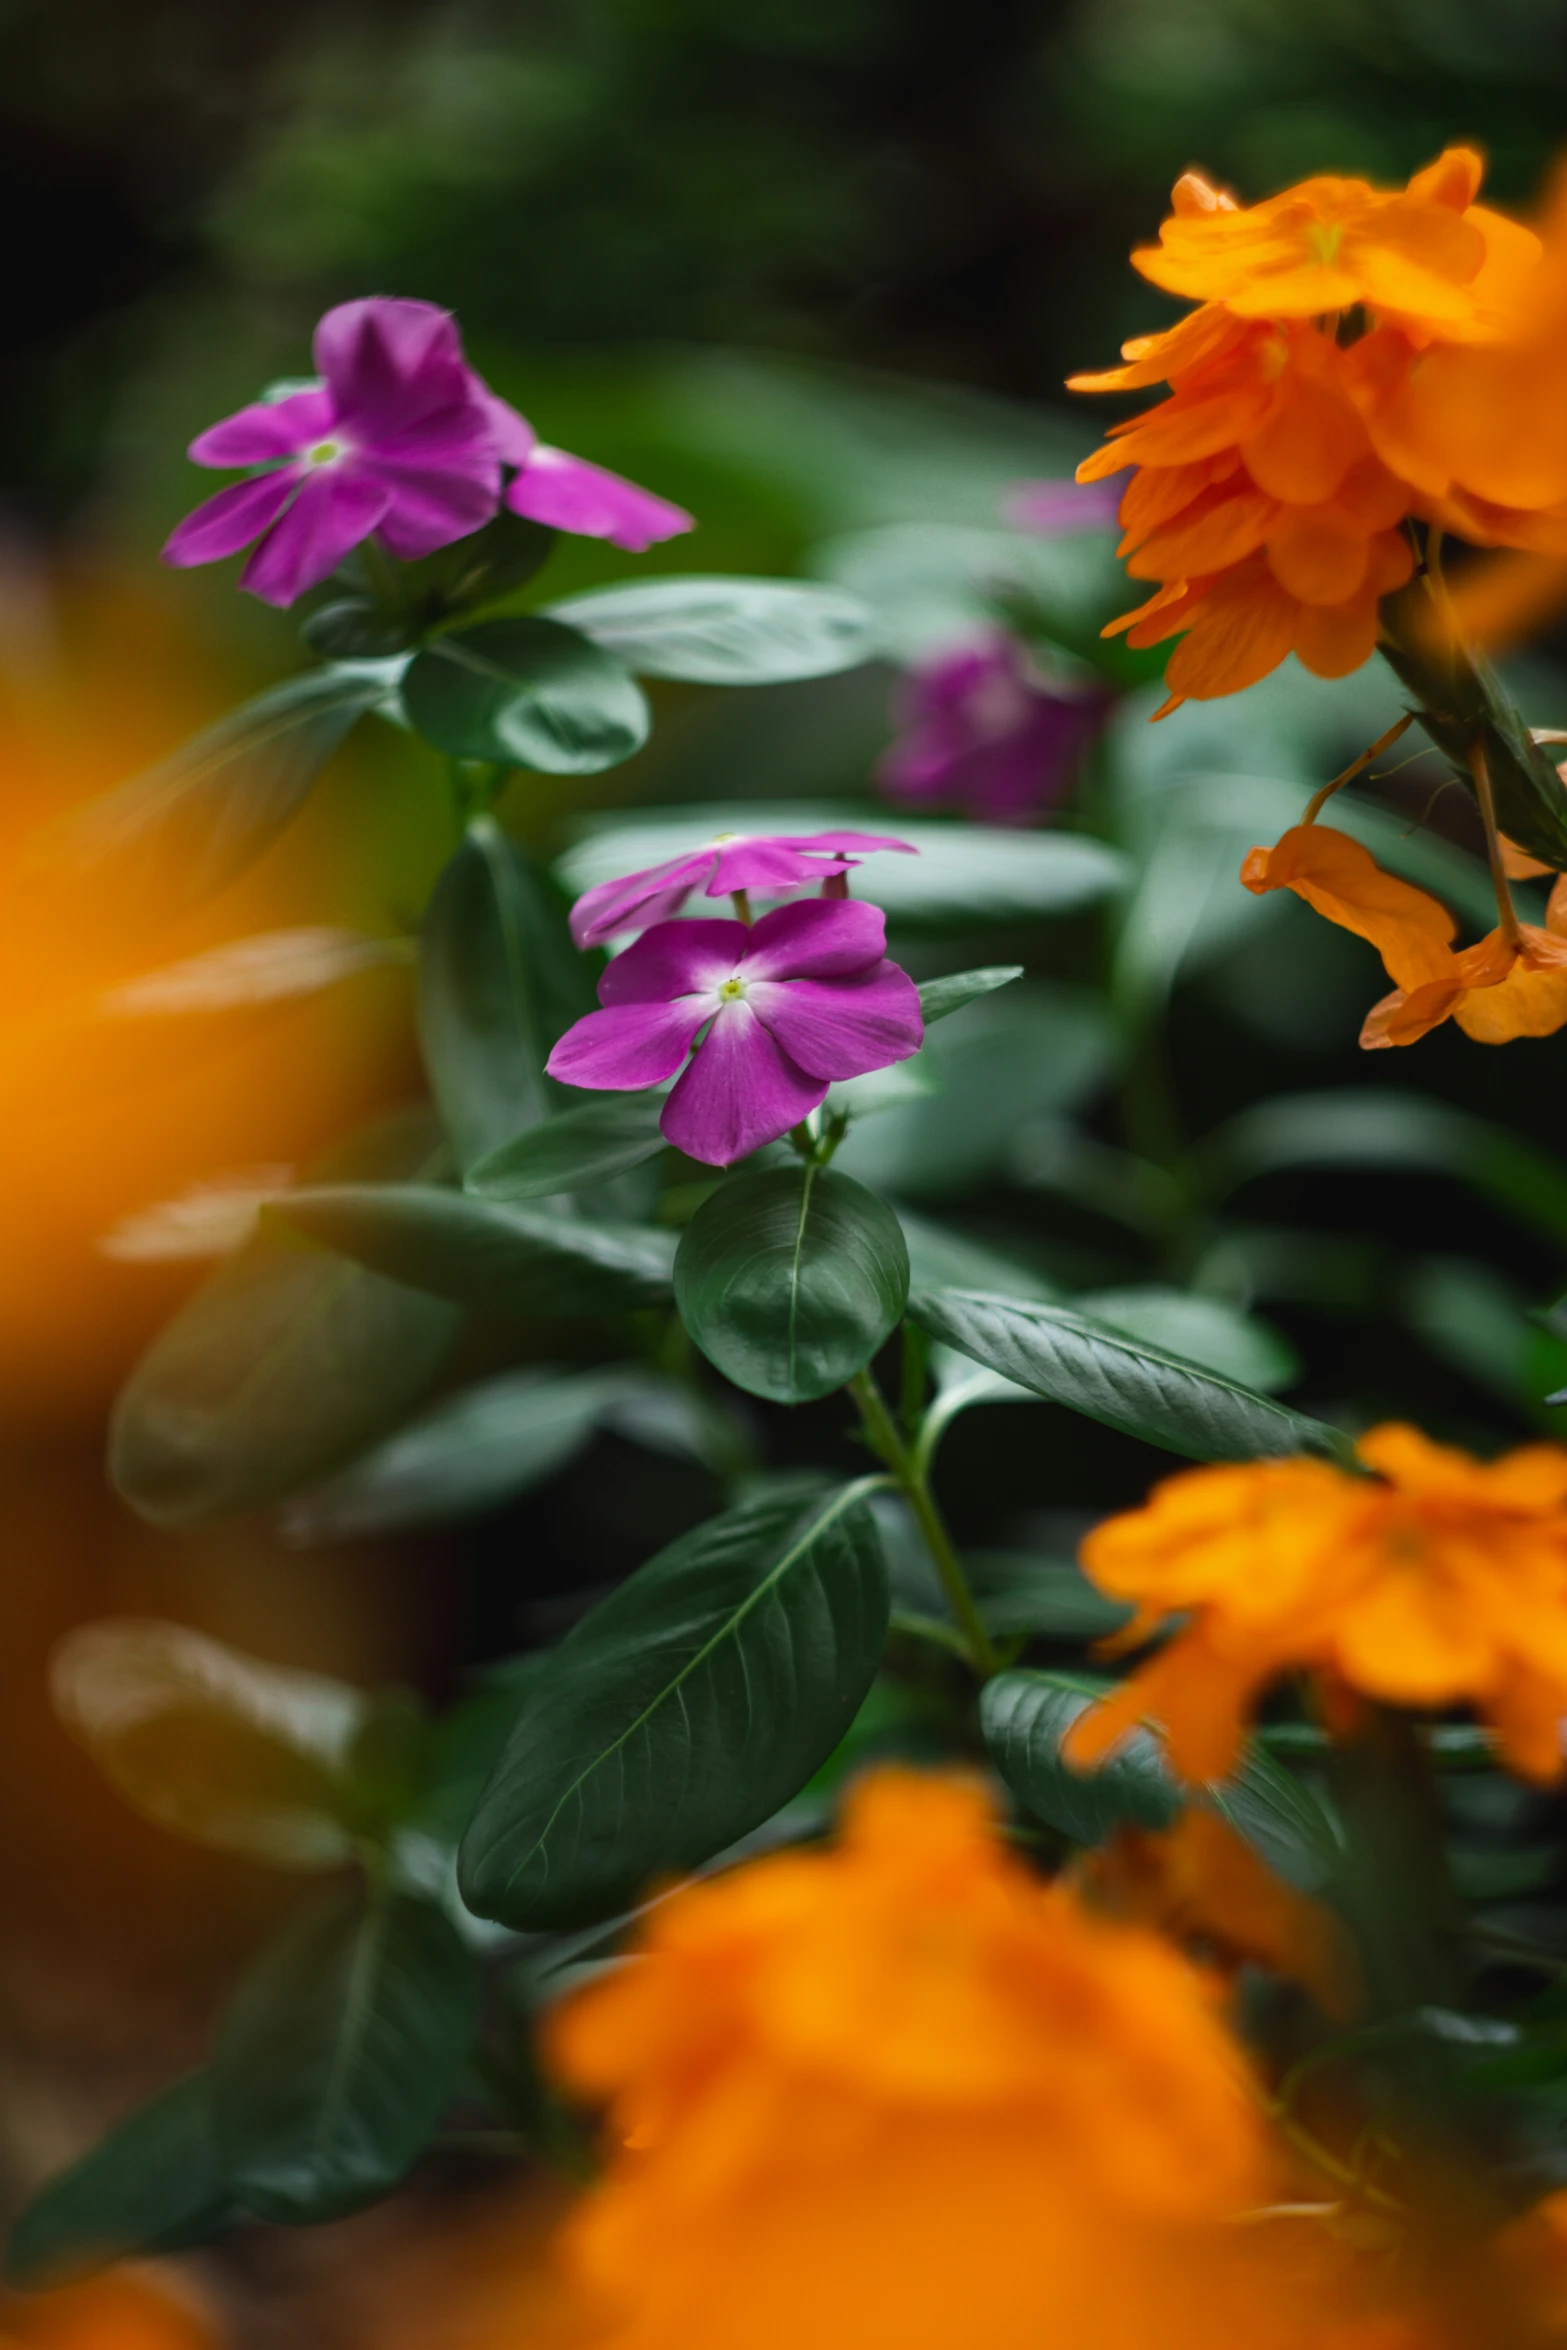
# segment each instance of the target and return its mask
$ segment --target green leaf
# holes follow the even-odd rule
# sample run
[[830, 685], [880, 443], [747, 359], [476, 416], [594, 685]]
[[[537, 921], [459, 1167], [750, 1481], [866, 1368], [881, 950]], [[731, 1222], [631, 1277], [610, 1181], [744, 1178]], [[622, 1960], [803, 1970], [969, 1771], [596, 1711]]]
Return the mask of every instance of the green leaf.
[[81, 811], [56, 833], [53, 852], [65, 873], [111, 886], [122, 915], [127, 904], [145, 903], [161, 917], [180, 912], [222, 889], [258, 857], [296, 814], [324, 766], [360, 717], [395, 692], [400, 662], [346, 662], [308, 671], [262, 693], [202, 732], [169, 758]]
[[[427, 1391], [460, 1321], [452, 1306], [265, 1228], [196, 1291], [142, 1356], [115, 1405], [110, 1434], [110, 1473], [121, 1495], [144, 1517], [166, 1526], [196, 1524], [264, 1506], [310, 1482], [395, 1424]], [[381, 1127], [323, 1163], [322, 1175], [435, 1170], [445, 1158], [422, 1119]]]
[[591, 1187], [646, 1161], [665, 1146], [659, 1122], [665, 1104], [662, 1094], [612, 1094], [563, 1111], [487, 1152], [466, 1174], [466, 1188], [475, 1196], [502, 1201], [516, 1201]]
[[[1020, 920], [1074, 913], [1124, 888], [1132, 870], [1122, 853], [1087, 835], [1012, 830], [960, 822], [905, 821], [897, 820], [896, 835], [919, 854], [878, 853], [854, 876], [853, 889], [901, 922], [927, 925]], [[881, 831], [889, 824], [886, 810], [860, 811], [845, 803], [740, 803], [667, 809], [630, 824], [622, 817], [596, 820], [589, 836], [571, 848], [556, 869], [573, 893], [684, 853], [722, 832], [807, 833], [853, 825]]]
[[415, 2162], [461, 2077], [477, 2025], [479, 1982], [475, 1961], [442, 1911], [405, 1894], [355, 1891], [295, 1921], [248, 1971], [223, 2019], [212, 2074], [212, 2111], [220, 2154], [236, 2196], [255, 2216], [287, 2225], [338, 2218], [391, 2191]]
[[803, 1786], [840, 1740], [874, 1679], [885, 1637], [890, 1603], [881, 1546], [858, 1485], [803, 1500], [797, 1490], [753, 1501], [697, 1528], [661, 1552], [579, 1623], [556, 1651], [477, 1810], [459, 1860], [463, 1898], [479, 1914], [529, 1929], [580, 1925], [624, 1909], [653, 1880], [692, 1869], [767, 1819]]
[[542, 1316], [629, 1310], [669, 1298], [676, 1243], [668, 1232], [626, 1224], [580, 1221], [492, 1202], [431, 1185], [342, 1184], [281, 1194], [272, 1212], [315, 1240], [393, 1280], [492, 1313]]
[[1073, 1311], [1124, 1334], [1267, 1393], [1289, 1385], [1301, 1376], [1301, 1363], [1294, 1350], [1272, 1326], [1216, 1299], [1157, 1285], [1139, 1285], [1080, 1293], [1071, 1300]]
[[573, 1096], [545, 1076], [543, 1065], [562, 1032], [596, 1004], [590, 966], [571, 943], [564, 904], [552, 883], [487, 815], [470, 824], [461, 846], [440, 877], [425, 917], [421, 950], [419, 1014], [422, 1048], [441, 1117], [464, 1171], [490, 1151], [551, 1115]]
[[1352, 1463], [1352, 1450], [1341, 1434], [1213, 1371], [1124, 1336], [1068, 1309], [969, 1290], [941, 1289], [915, 1293], [909, 1312], [934, 1336], [1032, 1392], [1156, 1445], [1198, 1460], [1239, 1459], [1312, 1451]]
[[675, 1264], [675, 1297], [686, 1329], [711, 1362], [745, 1391], [782, 1403], [809, 1401], [832, 1393], [872, 1358], [902, 1316], [908, 1293], [908, 1254], [898, 1221], [884, 1202], [848, 1177], [802, 1165], [732, 1176], [703, 1204], [682, 1236]]
[[1275, 1872], [1305, 1892], [1318, 1893], [1332, 1883], [1343, 1860], [1343, 1844], [1333, 1819], [1315, 1795], [1255, 1739], [1247, 1744], [1241, 1766], [1231, 1777], [1206, 1789], [1206, 1798]]
[[553, 774], [593, 774], [629, 758], [646, 739], [651, 721], [645, 699], [625, 667], [576, 630], [549, 618], [531, 617], [489, 620], [436, 638], [414, 658], [403, 681], [403, 702], [412, 723], [435, 747], [457, 758], [521, 766]]
[[1132, 1609], [1101, 1592], [1072, 1560], [1013, 1551], [966, 1551], [964, 1561], [986, 1628], [999, 1638], [1022, 1634], [1062, 1641], [1093, 1641], [1119, 1630], [1131, 1617]]
[[152, 1619], [118, 1618], [84, 1625], [65, 1637], [50, 1659], [51, 1696], [62, 1723], [130, 1804], [148, 1818], [197, 1842], [284, 1867], [309, 1870], [340, 1867], [355, 1854], [355, 1833], [346, 1772], [369, 1707], [361, 1691], [322, 1676], [262, 1663], [184, 1626]]
[[548, 1479], [585, 1447], [610, 1405], [620, 1400], [638, 1374], [616, 1370], [567, 1376], [542, 1367], [509, 1372], [444, 1400], [322, 1485], [293, 1498], [280, 1515], [281, 1530], [291, 1542], [311, 1544], [451, 1520], [487, 1510]]
[[207, 2076], [198, 2072], [175, 2083], [115, 2125], [102, 2140], [47, 2181], [14, 2223], [5, 2252], [5, 2282], [24, 2290], [45, 2289], [127, 2258], [173, 2253], [206, 2243], [241, 2217], [220, 2165], [212, 2127]]
[[921, 983], [918, 989], [923, 1020], [926, 1028], [982, 997], [1022, 977], [1024, 966], [1010, 965], [978, 968]]
[[549, 615], [576, 628], [635, 671], [648, 675], [723, 685], [751, 685], [823, 676], [858, 666], [876, 653], [874, 616], [858, 596], [816, 582], [684, 575], [631, 582], [577, 595], [548, 606]]
[[1183, 1808], [1183, 1796], [1168, 1767], [1160, 1743], [1146, 1730], [1135, 1731], [1098, 1767], [1084, 1772], [1063, 1759], [1060, 1746], [1069, 1726], [1093, 1703], [1094, 1685], [1068, 1676], [1016, 1670], [999, 1673], [986, 1684], [980, 1699], [981, 1724], [989, 1752], [1004, 1780], [1030, 1812], [1079, 1844], [1096, 1845], [1124, 1824], [1158, 1831], [1170, 1826]]

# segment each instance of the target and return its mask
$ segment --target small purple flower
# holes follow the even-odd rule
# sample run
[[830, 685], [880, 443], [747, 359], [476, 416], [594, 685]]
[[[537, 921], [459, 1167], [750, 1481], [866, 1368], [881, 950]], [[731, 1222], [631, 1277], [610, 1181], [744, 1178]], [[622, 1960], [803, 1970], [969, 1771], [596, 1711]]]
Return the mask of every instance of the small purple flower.
[[772, 896], [842, 876], [859, 862], [858, 854], [887, 849], [917, 854], [908, 844], [893, 838], [850, 831], [835, 831], [805, 836], [720, 834], [691, 853], [589, 889], [576, 904], [570, 917], [573, 939], [585, 949], [632, 930], [644, 930], [675, 915], [699, 883], [711, 899], [746, 890]]
[[1115, 525], [1122, 487], [1116, 482], [1081, 484], [1069, 478], [1041, 480], [1019, 484], [1008, 496], [1004, 506], [1005, 520], [1017, 529], [1053, 538], [1093, 530], [1108, 530]]
[[1000, 632], [929, 656], [909, 673], [896, 695], [893, 714], [903, 731], [878, 763], [878, 782], [888, 797], [908, 803], [953, 805], [993, 823], [1018, 826], [1038, 820], [1069, 792], [1084, 753], [1103, 724], [1110, 696], [1098, 685], [1070, 693], [1051, 686], [1038, 673], [1018, 639]]
[[490, 414], [501, 459], [508, 468], [517, 468], [505, 494], [505, 504], [519, 516], [577, 535], [601, 538], [633, 553], [693, 528], [695, 519], [682, 508], [591, 462], [539, 442], [531, 424], [475, 375], [470, 378]]
[[178, 525], [164, 549], [164, 560], [181, 567], [222, 559], [257, 540], [240, 584], [267, 602], [284, 607], [328, 576], [352, 548], [374, 533], [400, 559], [414, 560], [480, 528], [498, 510], [502, 464], [491, 418], [465, 362], [451, 315], [425, 302], [373, 298], [340, 305], [323, 316], [313, 338], [320, 385], [242, 409], [197, 437], [188, 454], [199, 464], [218, 467], [261, 466], [267, 469], [217, 494]]
[[831, 1082], [867, 1073], [912, 1056], [924, 1039], [917, 987], [885, 954], [885, 923], [880, 910], [863, 902], [814, 899], [777, 908], [752, 926], [720, 918], [661, 922], [608, 964], [598, 984], [602, 1009], [579, 1020], [553, 1049], [547, 1070], [560, 1081], [592, 1089], [637, 1090], [668, 1080], [692, 1054], [659, 1120], [666, 1139], [695, 1160], [722, 1167], [779, 1138], [822, 1102]]

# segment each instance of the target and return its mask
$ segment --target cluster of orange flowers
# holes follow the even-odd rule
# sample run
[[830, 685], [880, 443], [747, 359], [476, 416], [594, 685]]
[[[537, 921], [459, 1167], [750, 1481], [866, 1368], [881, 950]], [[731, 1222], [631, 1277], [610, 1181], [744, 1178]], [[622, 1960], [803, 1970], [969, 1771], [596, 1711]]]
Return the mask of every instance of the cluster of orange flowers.
[[1192, 172], [1178, 182], [1158, 246], [1133, 253], [1134, 265], [1157, 286], [1200, 303], [1172, 329], [1125, 345], [1123, 367], [1070, 379], [1074, 390], [1116, 391], [1168, 383], [1169, 397], [1116, 427], [1078, 474], [1088, 481], [1135, 469], [1120, 508], [1129, 573], [1159, 585], [1146, 604], [1111, 625], [1140, 647], [1183, 635], [1168, 665], [1166, 714], [1183, 700], [1232, 694], [1268, 674], [1292, 649], [1315, 674], [1333, 678], [1357, 668], [1376, 647], [1379, 599], [1408, 582], [1415, 562], [1406, 522], [1416, 517], [1482, 544], [1567, 552], [1567, 423], [1558, 392], [1567, 343], [1567, 186], [1543, 237], [1476, 201], [1483, 164], [1470, 149], [1452, 148], [1398, 191], [1350, 178], [1316, 177], [1249, 208]]
[[1149, 1637], [1179, 1615], [1182, 1629], [1108, 1698], [1072, 1724], [1067, 1748], [1080, 1764], [1097, 1760], [1146, 1716], [1163, 1726], [1174, 1765], [1193, 1781], [1216, 1781], [1232, 1767], [1252, 1704], [1282, 1673], [1312, 1673], [1332, 1713], [1352, 1694], [1413, 1708], [1471, 1704], [1492, 1728], [1510, 1765], [1525, 1778], [1554, 1783], [1567, 1767], [1561, 1724], [1567, 1713], [1567, 1449], [1542, 1443], [1485, 1464], [1396, 1423], [1371, 1430], [1356, 1447], [1367, 1476], [1307, 1456], [1187, 1470], [1160, 1484], [1142, 1507], [1096, 1527], [1083, 1546], [1084, 1569], [1104, 1591], [1138, 1606], [1128, 1637]]

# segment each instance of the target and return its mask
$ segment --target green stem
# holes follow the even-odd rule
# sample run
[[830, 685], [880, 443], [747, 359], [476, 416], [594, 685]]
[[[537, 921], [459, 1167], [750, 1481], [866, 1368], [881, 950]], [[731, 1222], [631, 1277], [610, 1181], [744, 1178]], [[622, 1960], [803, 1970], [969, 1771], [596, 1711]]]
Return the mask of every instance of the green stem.
[[859, 1409], [866, 1438], [875, 1454], [886, 1464], [913, 1513], [976, 1672], [988, 1679], [1001, 1669], [1001, 1660], [979, 1613], [976, 1601], [923, 1469], [905, 1443], [868, 1368], [847, 1381], [847, 1390]]

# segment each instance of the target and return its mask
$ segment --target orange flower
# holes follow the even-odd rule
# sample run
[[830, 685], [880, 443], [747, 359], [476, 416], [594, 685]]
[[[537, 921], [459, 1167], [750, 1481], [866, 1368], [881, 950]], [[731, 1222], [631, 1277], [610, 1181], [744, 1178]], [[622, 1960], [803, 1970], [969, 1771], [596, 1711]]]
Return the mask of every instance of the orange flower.
[[652, 1915], [633, 1963], [568, 2004], [550, 2033], [555, 2062], [575, 2091], [608, 2098], [617, 2150], [568, 2231], [571, 2255], [602, 2297], [612, 2350], [849, 2350], [870, 2341], [933, 2350], [980, 2338], [1084, 2333], [1115, 2350], [1137, 2350], [1148, 2339], [1204, 2350], [1218, 2324], [1251, 2344], [1308, 2340], [1294, 2297], [1265, 2293], [1255, 2232], [1226, 2223], [1268, 2189], [1273, 2174], [1258, 2112], [1202, 1976], [1153, 1935], [1090, 1915], [1063, 1885], [1044, 1886], [999, 1842], [984, 1794], [963, 1781], [885, 1770], [852, 1793], [836, 1851], [782, 1855], [683, 1891]]
[[1083, 1568], [1109, 1595], [1138, 1602], [1137, 1630], [1150, 1635], [1177, 1613], [1190, 1620], [1145, 1667], [1071, 1727], [1066, 1748], [1080, 1765], [1096, 1760], [1147, 1715], [1164, 1725], [1174, 1765], [1195, 1781], [1221, 1778], [1232, 1765], [1251, 1703], [1280, 1673], [1304, 1668], [1383, 1702], [1418, 1707], [1473, 1703], [1520, 1775], [1548, 1783], [1563, 1775], [1562, 1718], [1567, 1711], [1567, 1449], [1538, 1444], [1486, 1465], [1395, 1423], [1372, 1430], [1356, 1447], [1372, 1478], [1304, 1457], [1187, 1470], [1158, 1485], [1144, 1506], [1098, 1526], [1083, 1544]]
[[0, 2297], [0, 2350], [99, 2350], [212, 2350], [220, 2337], [196, 2302], [144, 2270], [120, 2267], [82, 2283], [46, 2293]]
[[1255, 895], [1286, 887], [1329, 919], [1375, 945], [1396, 988], [1371, 1008], [1359, 1038], [1365, 1050], [1413, 1043], [1451, 1016], [1476, 1041], [1494, 1044], [1554, 1033], [1567, 1023], [1567, 876], [1557, 881], [1548, 901], [1545, 927], [1519, 925], [1515, 940], [1496, 930], [1459, 953], [1450, 948], [1456, 925], [1443, 908], [1424, 892], [1385, 873], [1359, 843], [1327, 826], [1309, 824], [1290, 828], [1272, 850], [1252, 849], [1243, 865], [1240, 879]]

